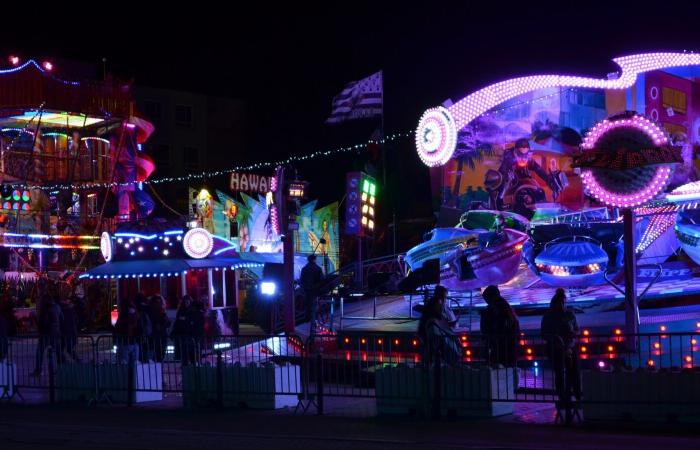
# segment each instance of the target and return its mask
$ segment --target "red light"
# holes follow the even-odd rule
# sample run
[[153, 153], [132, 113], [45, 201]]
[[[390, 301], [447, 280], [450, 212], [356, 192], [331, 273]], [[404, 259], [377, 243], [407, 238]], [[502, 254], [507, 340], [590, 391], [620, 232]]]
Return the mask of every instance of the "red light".
[[522, 347], [523, 346], [526, 344], [526, 341], [524, 340], [520, 340], [519, 343]]
[[614, 347], [611, 345], [610, 345], [607, 347], [608, 351], [608, 352], [612, 353], [614, 351]]
[[413, 346], [417, 346], [418, 345], [418, 341], [414, 339], [412, 342]]
[[9, 58], [10, 63], [14, 66], [16, 66], [18, 63], [19, 65], [19, 57], [12, 55]]
[[378, 339], [377, 342], [379, 345], [382, 345], [383, 341], [382, 339]]
[[351, 360], [351, 354], [350, 352], [346, 352], [346, 360], [349, 361]]
[[614, 330], [615, 335], [621, 335], [622, 331], [619, 328], [617, 329]]
[[43, 64], [43, 68], [48, 71], [52, 71], [53, 67], [53, 65], [51, 62], [47, 61], [46, 60]]
[[654, 366], [654, 364], [655, 364], [653, 360], [651, 360], [651, 359], [647, 361], [647, 364], [650, 366]]
[[692, 357], [690, 356], [686, 356], [685, 359], [685, 361], [689, 363], [692, 362]]
[[400, 342], [399, 339], [395, 339], [394, 342], [395, 345], [399, 345]]
[[587, 351], [587, 347], [586, 346], [582, 346], [581, 348], [581, 352], [584, 353], [588, 352]]

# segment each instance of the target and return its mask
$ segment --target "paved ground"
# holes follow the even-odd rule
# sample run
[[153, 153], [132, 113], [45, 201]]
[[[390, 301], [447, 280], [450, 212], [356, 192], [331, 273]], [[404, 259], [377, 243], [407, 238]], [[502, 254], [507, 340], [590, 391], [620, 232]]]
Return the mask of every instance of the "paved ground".
[[472, 421], [464, 420], [430, 421], [416, 418], [360, 419], [337, 417], [295, 416], [271, 412], [239, 411], [218, 413], [210, 410], [160, 410], [118, 407], [93, 409], [39, 406], [24, 406], [1, 404], [0, 409], [0, 449], [149, 449], [232, 448], [279, 449], [406, 449], [412, 448], [499, 449], [685, 449], [700, 448], [700, 437], [683, 428], [623, 428], [619, 426], [605, 429], [583, 426], [565, 427], [550, 425], [507, 423], [497, 420]]

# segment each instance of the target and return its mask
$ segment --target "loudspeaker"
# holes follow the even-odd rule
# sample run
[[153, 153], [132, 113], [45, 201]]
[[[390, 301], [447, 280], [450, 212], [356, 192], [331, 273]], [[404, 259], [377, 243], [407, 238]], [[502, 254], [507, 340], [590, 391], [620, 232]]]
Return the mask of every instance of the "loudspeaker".
[[437, 258], [433, 259], [427, 260], [422, 264], [422, 275], [421, 284], [425, 285], [428, 284], [439, 284], [440, 280], [440, 260]]

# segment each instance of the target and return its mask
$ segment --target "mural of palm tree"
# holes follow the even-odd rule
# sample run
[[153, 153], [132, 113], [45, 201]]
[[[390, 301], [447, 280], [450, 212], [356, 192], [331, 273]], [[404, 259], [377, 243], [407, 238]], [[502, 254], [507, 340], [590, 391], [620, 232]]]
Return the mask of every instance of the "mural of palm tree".
[[494, 145], [480, 140], [477, 131], [472, 125], [461, 130], [458, 135], [457, 146], [454, 157], [457, 161], [457, 167], [455, 179], [452, 189], [452, 196], [456, 204], [453, 206], [458, 206], [462, 174], [464, 172], [465, 166], [471, 170], [475, 170], [477, 164], [482, 162], [487, 157], [491, 157], [495, 155]]

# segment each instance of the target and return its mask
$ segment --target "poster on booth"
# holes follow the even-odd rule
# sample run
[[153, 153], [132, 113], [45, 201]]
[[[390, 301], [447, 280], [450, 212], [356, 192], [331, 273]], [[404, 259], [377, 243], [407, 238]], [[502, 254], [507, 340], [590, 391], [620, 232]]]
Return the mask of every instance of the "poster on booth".
[[[240, 252], [277, 253], [282, 252], [282, 241], [273, 220], [268, 196], [259, 193], [251, 194], [240, 192], [233, 195], [217, 190], [211, 195], [208, 191], [189, 188], [189, 198], [193, 200], [193, 213], [198, 222], [209, 231], [232, 242]], [[295, 245], [294, 249], [297, 254], [310, 254], [315, 251], [319, 258], [318, 263], [331, 272], [339, 268], [339, 239], [338, 206], [337, 202], [318, 208], [315, 200], [301, 205], [300, 214], [295, 218], [300, 227], [294, 231]]]
[[440, 206], [463, 211], [483, 208], [514, 212], [532, 219], [537, 209], [547, 208], [576, 211], [592, 204], [585, 193], [579, 170], [572, 167], [573, 159], [586, 132], [598, 122], [611, 115], [625, 111], [637, 111], [664, 128], [674, 145], [682, 148], [683, 164], [676, 167], [669, 188], [700, 179], [700, 161], [697, 157], [700, 146], [700, 81], [696, 78], [698, 69], [692, 67], [642, 73], [631, 88], [624, 90], [565, 88], [540, 89], [510, 99], [470, 122], [458, 132], [456, 149], [451, 159], [431, 175], [440, 178], [432, 184], [441, 188], [432, 194], [439, 196]]

